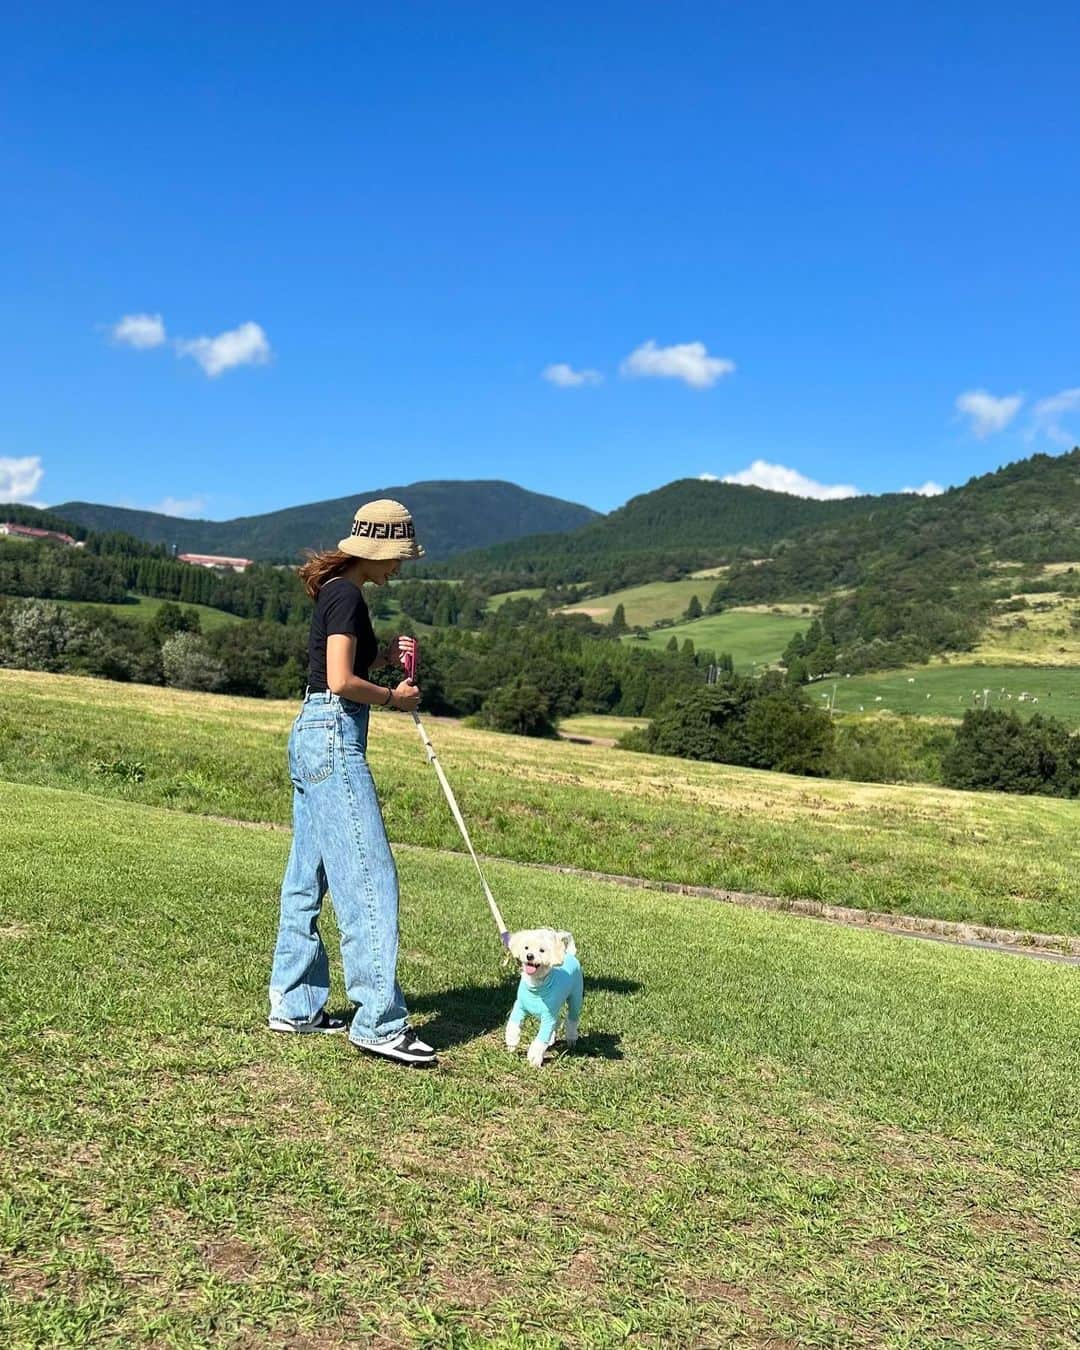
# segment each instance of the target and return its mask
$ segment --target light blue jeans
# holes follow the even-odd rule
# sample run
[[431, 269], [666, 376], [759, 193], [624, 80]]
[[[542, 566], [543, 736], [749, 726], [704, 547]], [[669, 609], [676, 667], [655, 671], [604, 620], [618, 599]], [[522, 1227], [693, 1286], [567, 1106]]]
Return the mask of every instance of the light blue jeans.
[[407, 1010], [396, 977], [398, 950], [398, 879], [366, 753], [369, 707], [328, 693], [309, 693], [291, 729], [288, 754], [290, 775], [294, 788], [292, 846], [281, 890], [280, 921], [270, 981], [271, 1016], [305, 1022], [319, 1013], [329, 997], [329, 963], [317, 923], [328, 888], [337, 917], [347, 996], [358, 1005], [348, 1033], [353, 1042], [370, 1044], [393, 1040], [406, 1026]]

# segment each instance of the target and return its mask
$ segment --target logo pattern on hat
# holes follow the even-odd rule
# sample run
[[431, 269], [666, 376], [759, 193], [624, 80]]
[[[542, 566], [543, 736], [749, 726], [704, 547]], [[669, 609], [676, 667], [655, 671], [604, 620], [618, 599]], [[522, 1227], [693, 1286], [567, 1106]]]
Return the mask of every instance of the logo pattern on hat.
[[402, 521], [382, 521], [354, 520], [351, 530], [351, 536], [379, 540], [415, 539], [415, 526], [412, 520]]

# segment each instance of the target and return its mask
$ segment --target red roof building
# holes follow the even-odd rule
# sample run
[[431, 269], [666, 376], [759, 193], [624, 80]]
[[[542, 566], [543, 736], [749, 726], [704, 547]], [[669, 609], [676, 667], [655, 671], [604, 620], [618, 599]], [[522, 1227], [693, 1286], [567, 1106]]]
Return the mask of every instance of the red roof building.
[[73, 547], [77, 541], [68, 534], [10, 522], [0, 522], [0, 535], [31, 539], [53, 539]]
[[191, 553], [178, 554], [178, 560], [194, 565], [212, 569], [227, 570], [242, 572], [251, 565], [253, 560], [245, 558]]

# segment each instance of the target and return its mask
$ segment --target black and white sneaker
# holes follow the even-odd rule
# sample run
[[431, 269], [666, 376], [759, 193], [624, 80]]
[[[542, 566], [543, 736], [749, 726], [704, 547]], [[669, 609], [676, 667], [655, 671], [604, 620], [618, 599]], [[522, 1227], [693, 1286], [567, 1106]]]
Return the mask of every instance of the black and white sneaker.
[[418, 1068], [437, 1067], [438, 1062], [434, 1048], [422, 1041], [411, 1028], [406, 1027], [399, 1036], [390, 1041], [382, 1043], [370, 1043], [352, 1042], [358, 1050], [409, 1066]]
[[271, 1017], [267, 1020], [269, 1028], [276, 1032], [296, 1034], [334, 1034], [343, 1032], [348, 1028], [345, 1020], [330, 1016], [323, 1007], [313, 1018], [306, 1021], [295, 1021], [288, 1019]]

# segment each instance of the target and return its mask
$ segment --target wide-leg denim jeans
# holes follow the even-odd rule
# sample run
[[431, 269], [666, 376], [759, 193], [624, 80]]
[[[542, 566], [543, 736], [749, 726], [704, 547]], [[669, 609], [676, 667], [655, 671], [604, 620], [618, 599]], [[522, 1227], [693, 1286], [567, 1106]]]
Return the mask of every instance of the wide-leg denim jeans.
[[306, 1022], [323, 1008], [329, 995], [329, 963], [317, 923], [328, 888], [337, 917], [347, 995], [358, 1007], [348, 1033], [355, 1043], [378, 1043], [394, 1039], [406, 1025], [407, 1011], [396, 977], [398, 950], [398, 879], [366, 753], [369, 707], [328, 693], [308, 693], [289, 738], [289, 770], [294, 789], [292, 846], [281, 892], [280, 922], [270, 982], [271, 1016]]

